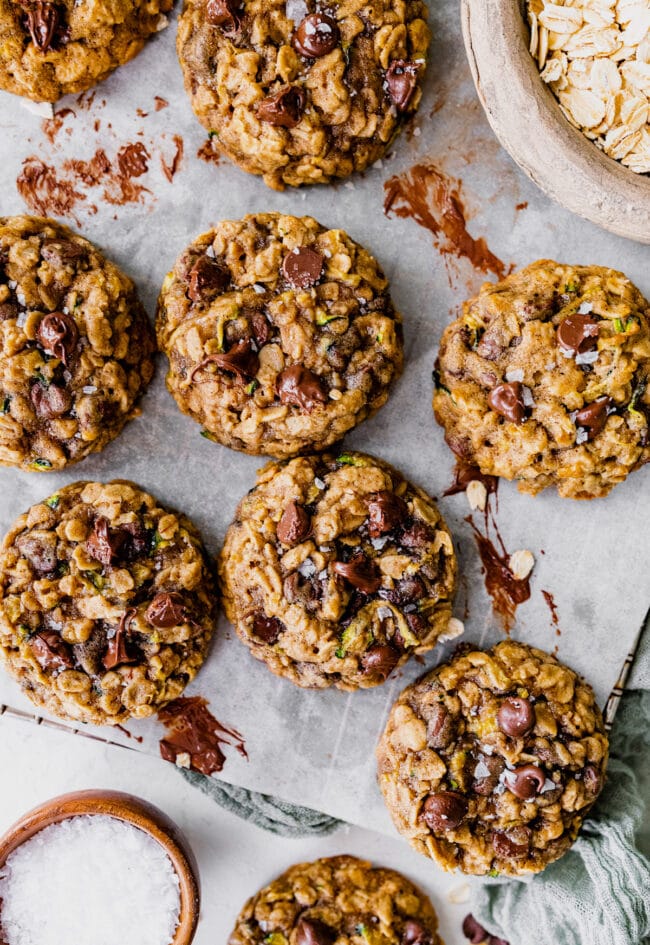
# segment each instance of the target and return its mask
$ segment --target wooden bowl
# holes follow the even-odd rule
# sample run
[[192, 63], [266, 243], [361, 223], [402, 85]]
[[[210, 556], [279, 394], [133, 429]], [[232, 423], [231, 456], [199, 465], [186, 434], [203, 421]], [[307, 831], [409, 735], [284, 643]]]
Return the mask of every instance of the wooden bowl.
[[492, 128], [500, 142], [516, 162], [544, 192], [571, 211], [616, 234], [641, 242], [650, 243], [650, 178], [635, 173], [607, 156], [565, 118], [556, 99], [539, 74], [537, 65], [528, 51], [529, 37], [521, 0], [461, 0], [462, 29], [469, 63], [478, 94]]
[[48, 826], [78, 815], [105, 815], [129, 823], [145, 832], [161, 845], [169, 857], [178, 876], [180, 887], [180, 921], [171, 945], [190, 945], [194, 937], [200, 910], [200, 896], [198, 867], [190, 847], [178, 828], [161, 810], [145, 801], [127, 793], [105, 790], [87, 790], [62, 795], [49, 800], [23, 815], [0, 839], [0, 869], [4, 866], [9, 855], [23, 843]]

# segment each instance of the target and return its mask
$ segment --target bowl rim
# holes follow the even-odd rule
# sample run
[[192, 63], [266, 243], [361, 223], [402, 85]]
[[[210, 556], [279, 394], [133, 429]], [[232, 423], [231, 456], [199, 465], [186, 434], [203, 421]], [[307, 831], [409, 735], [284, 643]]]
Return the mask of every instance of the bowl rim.
[[[179, 880], [180, 908], [179, 923], [170, 945], [190, 945], [195, 934], [200, 912], [200, 889], [198, 865], [187, 840], [175, 823], [162, 810], [145, 800], [129, 793], [113, 790], [93, 789], [66, 793], [47, 800], [22, 815], [0, 838], [0, 870], [10, 855], [25, 842], [47, 827], [76, 816], [91, 815], [109, 816], [130, 824], [142, 830], [158, 842], [168, 855]], [[5, 944], [0, 933], [0, 945]]]
[[461, 0], [461, 23], [467, 57], [477, 93], [492, 129], [502, 145], [524, 172], [549, 196], [574, 213], [618, 235], [643, 243], [650, 243], [650, 177], [633, 172], [604, 153], [565, 117], [554, 94], [542, 79], [529, 49], [527, 24], [523, 15], [524, 0]]

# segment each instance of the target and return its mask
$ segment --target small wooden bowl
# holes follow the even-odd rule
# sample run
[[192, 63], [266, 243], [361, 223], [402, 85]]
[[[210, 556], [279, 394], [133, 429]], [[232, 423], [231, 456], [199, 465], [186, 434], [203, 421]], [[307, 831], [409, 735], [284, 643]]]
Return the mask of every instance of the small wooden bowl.
[[635, 173], [607, 156], [566, 119], [551, 91], [540, 77], [536, 64], [528, 50], [529, 38], [521, 0], [461, 0], [462, 27], [467, 55], [478, 94], [488, 119], [498, 139], [516, 162], [544, 192], [571, 211], [616, 234], [641, 242], [650, 243], [650, 178]]
[[196, 861], [189, 845], [178, 828], [169, 817], [156, 807], [130, 794], [115, 791], [87, 790], [62, 795], [47, 801], [22, 816], [0, 839], [0, 869], [4, 866], [8, 856], [23, 843], [48, 826], [79, 815], [105, 815], [129, 823], [145, 832], [161, 845], [169, 857], [178, 876], [180, 887], [180, 921], [171, 945], [190, 945], [194, 937], [199, 916], [200, 906], [199, 872]]

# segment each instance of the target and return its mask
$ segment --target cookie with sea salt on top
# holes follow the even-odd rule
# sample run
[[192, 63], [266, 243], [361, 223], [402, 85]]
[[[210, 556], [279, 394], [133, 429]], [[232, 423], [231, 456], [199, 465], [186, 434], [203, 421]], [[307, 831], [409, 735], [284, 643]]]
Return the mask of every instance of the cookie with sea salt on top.
[[234, 449], [281, 458], [328, 447], [386, 403], [391, 383], [401, 374], [403, 360], [402, 324], [390, 298], [388, 282], [374, 257], [341, 230], [327, 229], [311, 218], [268, 213], [223, 222], [199, 237], [185, 250], [166, 279], [160, 295], [156, 325], [159, 347], [169, 356], [168, 388], [182, 411], [201, 423], [208, 437]]
[[608, 756], [608, 740], [592, 687], [552, 655], [509, 639], [484, 652], [462, 644], [454, 657], [406, 688], [394, 705], [377, 749], [379, 785], [395, 825], [417, 851], [436, 860], [445, 869], [480, 875], [497, 873], [512, 876], [541, 871], [571, 848], [583, 821], [603, 787]]
[[463, 630], [460, 621], [451, 618], [457, 567], [451, 536], [433, 500], [386, 463], [362, 453], [301, 457], [282, 464], [270, 464], [259, 474], [256, 486], [242, 499], [226, 537], [220, 560], [221, 586], [226, 613], [243, 642], [271, 671], [302, 687], [352, 689], [377, 686], [414, 654], [424, 653]]
[[443, 335], [434, 377], [437, 386], [432, 403], [437, 421], [444, 427], [446, 442], [463, 463], [479, 467], [482, 473], [517, 481], [520, 491], [534, 494], [553, 485], [563, 497], [588, 499], [605, 495], [632, 472], [650, 460], [650, 303], [622, 273], [602, 267], [565, 265], [542, 259], [496, 283], [486, 283], [477, 296], [465, 303], [462, 316], [449, 325]]
[[138, 401], [154, 374], [155, 337], [132, 281], [93, 244], [54, 220], [27, 216], [0, 217], [0, 464], [35, 471], [59, 470], [105, 447], [138, 411]]
[[263, 176], [265, 183], [274, 188], [327, 182], [367, 168], [384, 154], [405, 122], [415, 113], [420, 101], [430, 34], [426, 23], [427, 9], [423, 0], [369, 0], [362, 4], [330, 0], [186, 0], [179, 24], [177, 48], [184, 75], [185, 86], [198, 119], [211, 133], [214, 146], [246, 171]]
[[198, 532], [185, 516], [165, 508], [133, 483], [117, 480], [109, 483], [75, 482], [33, 506], [12, 525], [0, 548], [0, 661], [36, 705], [69, 720], [111, 725], [149, 716], [180, 695], [202, 666], [216, 623], [216, 599], [211, 566]]
[[444, 945], [438, 934], [437, 916], [427, 896], [410, 881], [394, 870], [378, 867], [355, 857], [342, 855], [295, 865], [249, 899], [239, 914], [227, 945], [332, 945], [336, 942], [356, 945]]
[[173, 0], [97, 0], [91, 3], [74, 0], [0, 0], [0, 88], [39, 102], [55, 102], [64, 95], [89, 89], [140, 52], [149, 37], [165, 27], [169, 21], [165, 15], [173, 7]]

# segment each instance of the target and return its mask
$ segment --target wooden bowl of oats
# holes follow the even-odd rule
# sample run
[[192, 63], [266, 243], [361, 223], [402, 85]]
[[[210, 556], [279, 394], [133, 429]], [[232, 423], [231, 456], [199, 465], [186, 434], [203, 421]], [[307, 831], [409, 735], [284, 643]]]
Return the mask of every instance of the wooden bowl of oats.
[[496, 136], [515, 161], [544, 192], [571, 211], [616, 234], [650, 244], [650, 38], [647, 21], [649, 14], [647, 0], [583, 0], [582, 6], [569, 6], [562, 0], [461, 0], [462, 27], [468, 59], [480, 100]]

